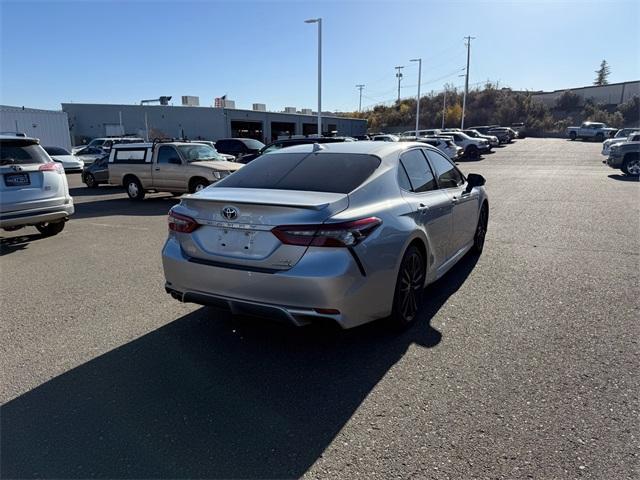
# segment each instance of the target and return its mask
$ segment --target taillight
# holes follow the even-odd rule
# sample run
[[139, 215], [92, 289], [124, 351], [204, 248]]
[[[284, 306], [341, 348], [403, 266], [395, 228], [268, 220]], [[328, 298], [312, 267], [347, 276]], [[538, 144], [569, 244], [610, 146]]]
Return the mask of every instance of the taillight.
[[170, 211], [168, 218], [168, 225], [170, 230], [181, 233], [191, 233], [200, 226], [193, 218]]
[[370, 217], [359, 220], [341, 223], [313, 225], [299, 225], [279, 226], [272, 229], [272, 233], [284, 244], [303, 246], [337, 247], [348, 247], [353, 246], [362, 241], [376, 229], [382, 222], [378, 217]]
[[60, 174], [64, 172], [62, 165], [56, 162], [46, 162], [48, 163], [41, 164], [39, 168], [39, 171], [54, 171]]

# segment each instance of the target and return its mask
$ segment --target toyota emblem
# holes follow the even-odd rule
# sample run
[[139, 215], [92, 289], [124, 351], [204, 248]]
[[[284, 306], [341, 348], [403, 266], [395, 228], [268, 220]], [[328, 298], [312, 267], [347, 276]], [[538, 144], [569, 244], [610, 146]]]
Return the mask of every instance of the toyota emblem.
[[235, 220], [238, 216], [238, 210], [234, 207], [228, 206], [226, 206], [222, 208], [221, 212], [223, 217], [228, 220]]

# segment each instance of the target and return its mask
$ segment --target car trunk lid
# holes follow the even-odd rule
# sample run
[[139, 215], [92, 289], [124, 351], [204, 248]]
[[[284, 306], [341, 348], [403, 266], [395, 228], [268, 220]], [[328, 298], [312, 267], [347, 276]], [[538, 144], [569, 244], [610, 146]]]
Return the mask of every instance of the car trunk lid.
[[178, 235], [184, 252], [195, 261], [208, 262], [234, 267], [264, 269], [272, 271], [287, 270], [296, 264], [304, 254], [308, 247], [282, 244], [270, 230], [279, 225], [320, 224], [348, 207], [348, 194], [337, 193], [241, 188], [211, 188], [183, 198], [177, 213], [194, 218], [201, 226], [189, 235]]

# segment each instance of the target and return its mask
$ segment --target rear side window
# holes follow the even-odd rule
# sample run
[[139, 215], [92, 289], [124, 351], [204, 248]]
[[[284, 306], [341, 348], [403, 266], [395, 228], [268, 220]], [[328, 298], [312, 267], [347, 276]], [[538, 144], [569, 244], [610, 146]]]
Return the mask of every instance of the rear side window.
[[122, 148], [116, 150], [114, 157], [114, 163], [145, 163], [147, 150], [146, 148], [142, 148], [128, 149]]
[[403, 179], [401, 174], [399, 178], [401, 187], [407, 190], [413, 191], [417, 193], [424, 192], [436, 189], [436, 183], [430, 167], [422, 151], [418, 149], [414, 149], [407, 152], [402, 155], [400, 161], [401, 165], [409, 179], [411, 188], [408, 189], [403, 186]]
[[230, 176], [216, 183], [213, 187], [275, 189], [340, 193], [349, 193], [363, 183], [376, 169], [380, 164], [380, 159], [374, 156], [362, 154], [318, 153], [285, 153], [276, 152], [259, 157]]
[[3, 140], [0, 144], [0, 165], [11, 165], [16, 164], [20, 165], [31, 164], [38, 164], [50, 162], [49, 157], [41, 146], [30, 141], [20, 140]]
[[454, 188], [464, 184], [464, 179], [462, 175], [450, 161], [436, 152], [431, 151], [427, 151], [428, 157], [436, 172], [439, 187], [443, 189], [450, 188]]

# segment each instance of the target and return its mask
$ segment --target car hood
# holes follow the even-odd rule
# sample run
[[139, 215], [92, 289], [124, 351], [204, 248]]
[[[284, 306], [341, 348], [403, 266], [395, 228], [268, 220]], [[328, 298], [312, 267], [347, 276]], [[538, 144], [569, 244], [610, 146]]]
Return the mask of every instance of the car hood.
[[242, 164], [231, 162], [225, 161], [213, 160], [211, 161], [201, 161], [191, 162], [190, 165], [207, 168], [212, 170], [225, 171], [235, 171], [244, 166]]
[[51, 155], [51, 159], [52, 158], [61, 162], [78, 163], [82, 162], [82, 159], [79, 158], [74, 155]]

